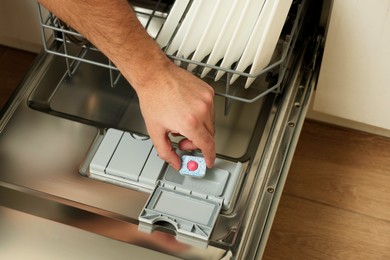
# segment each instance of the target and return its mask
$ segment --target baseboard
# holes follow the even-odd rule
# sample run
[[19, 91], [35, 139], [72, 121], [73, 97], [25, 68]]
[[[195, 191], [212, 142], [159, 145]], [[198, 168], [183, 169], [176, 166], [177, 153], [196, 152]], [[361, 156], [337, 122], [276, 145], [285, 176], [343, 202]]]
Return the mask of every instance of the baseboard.
[[26, 40], [17, 39], [0, 35], [0, 45], [1, 45], [18, 49], [31, 52], [34, 53], [40, 53], [43, 48], [42, 44], [41, 43], [39, 44], [31, 42], [25, 41]]

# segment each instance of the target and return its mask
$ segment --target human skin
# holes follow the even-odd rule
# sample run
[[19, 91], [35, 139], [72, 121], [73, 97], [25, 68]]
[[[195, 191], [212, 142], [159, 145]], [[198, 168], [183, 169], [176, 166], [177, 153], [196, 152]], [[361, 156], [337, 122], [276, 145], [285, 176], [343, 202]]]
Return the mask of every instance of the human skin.
[[39, 0], [39, 2], [61, 19], [79, 32], [111, 60], [134, 89], [139, 97], [141, 111], [145, 121], [147, 129], [160, 158], [166, 161], [178, 171], [181, 166], [180, 159], [173, 148], [168, 134], [181, 135], [186, 137], [179, 142], [179, 149], [186, 150], [200, 149], [205, 159], [207, 167], [211, 168], [214, 164], [215, 156], [214, 121], [214, 91], [210, 86], [187, 71], [177, 66], [167, 58], [153, 39], [149, 36], [140, 23], [131, 7], [126, 0]]

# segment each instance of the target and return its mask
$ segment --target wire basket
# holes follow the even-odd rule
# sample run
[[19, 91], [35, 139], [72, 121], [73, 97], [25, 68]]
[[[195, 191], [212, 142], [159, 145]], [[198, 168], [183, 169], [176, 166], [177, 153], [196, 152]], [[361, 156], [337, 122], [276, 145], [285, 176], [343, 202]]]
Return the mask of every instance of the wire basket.
[[[233, 100], [248, 103], [252, 103], [270, 93], [280, 93], [283, 89], [283, 80], [286, 75], [288, 66], [303, 20], [305, 1], [294, 1], [292, 5], [272, 59], [269, 65], [257, 74], [251, 74], [247, 72], [242, 72], [229, 68], [209, 64], [173, 55], [167, 55], [170, 59], [184, 67], [189, 64], [193, 64], [197, 66], [197, 70], [192, 72], [199, 77], [198, 71], [206, 67], [211, 68], [215, 72], [222, 71], [226, 74], [221, 80], [224, 84], [223, 90], [215, 90], [215, 94], [226, 98], [226, 111]], [[63, 57], [66, 61], [67, 73], [70, 77], [76, 72], [79, 65], [82, 62], [88, 63], [94, 66], [100, 66], [106, 68], [110, 76], [111, 87], [115, 87], [121, 75], [113, 63], [107, 58], [95, 47], [79, 33], [71, 28], [50, 12], [48, 14], [42, 6], [38, 3], [38, 10], [41, 28], [44, 50], [48, 53]], [[172, 4], [168, 2], [140, 0], [141, 1], [130, 1], [137, 16], [145, 28], [153, 38], [156, 38], [168, 15]], [[243, 78], [264, 78], [263, 82], [267, 82], [266, 86], [258, 87], [254, 86], [255, 93], [248, 97], [248, 95], [240, 95], [237, 90], [243, 88], [241, 80], [230, 85], [230, 79], [235, 73]], [[180, 23], [169, 41], [170, 43], [180, 27]], [[184, 16], [194, 0], [190, 0], [186, 10], [183, 15]], [[153, 28], [153, 33], [150, 27], [160, 24], [160, 28]], [[90, 55], [90, 53], [95, 53], [98, 55]]]

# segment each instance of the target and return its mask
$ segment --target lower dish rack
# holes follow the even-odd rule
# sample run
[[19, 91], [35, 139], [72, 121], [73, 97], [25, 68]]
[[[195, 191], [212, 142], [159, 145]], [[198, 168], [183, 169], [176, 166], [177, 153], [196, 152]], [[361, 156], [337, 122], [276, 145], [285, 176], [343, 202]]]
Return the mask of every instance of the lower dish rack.
[[[192, 59], [194, 53], [184, 58], [178, 51], [170, 53], [169, 48], [175, 36], [184, 24], [179, 21], [170, 38], [165, 40], [167, 44], [162, 48], [169, 58], [185, 69], [190, 65], [193, 69], [192, 73], [200, 77], [204, 69], [212, 70], [204, 79], [213, 85], [215, 75], [219, 73], [225, 75], [219, 80], [222, 84], [220, 88], [215, 88], [215, 94], [225, 98], [225, 113], [227, 114], [233, 101], [249, 103], [255, 102], [269, 93], [279, 93], [283, 91], [283, 80], [288, 72], [289, 62], [302, 24], [305, 1], [293, 1], [287, 16], [283, 28], [269, 64], [258, 73], [250, 73], [251, 65], [243, 71], [235, 70], [240, 60], [235, 61], [230, 67], [221, 67], [221, 60], [215, 65], [207, 63], [207, 57], [200, 61]], [[57, 17], [43, 8], [38, 3], [38, 11], [40, 20], [44, 50], [48, 53], [62, 57], [66, 60], [67, 74], [70, 77], [76, 73], [80, 63], [86, 63], [107, 69], [111, 86], [115, 87], [121, 77], [120, 73], [113, 63], [79, 33], [68, 26]], [[130, 1], [140, 21], [150, 35], [157, 40], [175, 2], [181, 2], [177, 0], [172, 3], [159, 1]], [[251, 87], [252, 91], [243, 95], [237, 90], [244, 88], [245, 82], [249, 77], [256, 81]], [[191, 11], [191, 6], [195, 5], [196, 0], [185, 0], [188, 1], [180, 21]], [[232, 84], [231, 79], [238, 76], [240, 78]]]

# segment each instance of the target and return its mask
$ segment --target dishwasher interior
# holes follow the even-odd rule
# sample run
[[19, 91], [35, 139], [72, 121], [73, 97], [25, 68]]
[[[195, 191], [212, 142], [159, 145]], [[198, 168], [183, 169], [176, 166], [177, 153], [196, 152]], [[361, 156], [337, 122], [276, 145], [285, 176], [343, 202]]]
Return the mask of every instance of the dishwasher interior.
[[[183, 15], [163, 51], [178, 65], [187, 70], [192, 65], [192, 73], [209, 83], [215, 90], [215, 134], [217, 153], [215, 167], [206, 171], [206, 176], [200, 179], [181, 175], [159, 158], [147, 133], [139, 107], [136, 93], [110, 61], [83, 37], [52, 14], [48, 14], [38, 5], [42, 29], [42, 36], [45, 49], [16, 97], [1, 118], [0, 152], [2, 194], [10, 193], [24, 201], [30, 201], [36, 208], [17, 203], [21, 210], [108, 237], [177, 257], [189, 259], [255, 258], [261, 255], [283, 185], [311, 92], [314, 85], [318, 51], [323, 43], [321, 37], [317, 37], [322, 1], [292, 1], [275, 48], [268, 64], [257, 73], [251, 73], [251, 65], [242, 71], [235, 70], [239, 61], [226, 68], [220, 62], [208, 65], [206, 57], [199, 61], [193, 59], [196, 54], [185, 55], [169, 54], [169, 47], [191, 9], [198, 1], [192, 0], [183, 5]], [[130, 1], [141, 22], [152, 37], [157, 38], [176, 1], [145, 1]], [[176, 151], [180, 154], [202, 156], [196, 151]], [[248, 79], [254, 80], [249, 88], [244, 88]], [[10, 202], [2, 201], [2, 205], [13, 207]], [[180, 137], [172, 137], [174, 147]], [[205, 76], [201, 74], [206, 68], [211, 71]], [[214, 77], [219, 73], [225, 74], [218, 80]], [[23, 147], [22, 151], [14, 147]]]

